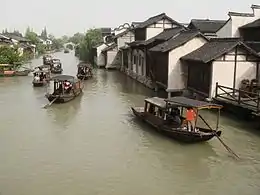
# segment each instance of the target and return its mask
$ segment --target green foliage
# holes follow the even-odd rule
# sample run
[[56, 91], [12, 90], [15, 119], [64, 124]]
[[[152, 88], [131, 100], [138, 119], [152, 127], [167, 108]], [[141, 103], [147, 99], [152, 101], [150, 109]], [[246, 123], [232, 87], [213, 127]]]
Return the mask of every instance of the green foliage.
[[17, 49], [15, 48], [14, 48], [7, 46], [4, 46], [0, 47], [0, 64], [13, 64], [19, 62], [21, 62], [23, 60], [21, 56], [19, 56], [19, 53]]
[[44, 40], [48, 39], [48, 36], [46, 27], [42, 30], [41, 34], [41, 38], [45, 39]]
[[71, 43], [77, 44], [81, 43], [84, 39], [85, 35], [81, 33], [76, 33], [71, 37], [69, 38], [68, 42], [73, 42]]
[[53, 41], [52, 49], [54, 49], [58, 50], [62, 48], [63, 46], [63, 40], [60, 38], [56, 39], [55, 37], [52, 41]]
[[86, 34], [84, 40], [80, 43], [79, 50], [79, 56], [80, 60], [93, 64], [94, 64], [94, 52], [93, 47], [102, 41], [102, 37], [101, 30], [99, 29], [89, 29]]
[[63, 38], [61, 38], [64, 44], [68, 42], [69, 41], [69, 37], [65, 35], [63, 36], [61, 37]]
[[37, 34], [34, 32], [28, 27], [26, 30], [25, 34], [25, 38], [29, 39], [30, 40], [32, 44], [36, 45], [40, 42], [39, 41]]
[[45, 45], [44, 45], [40, 43], [39, 42], [36, 46], [36, 50], [38, 51], [38, 54], [45, 54], [46, 53], [46, 49]]
[[73, 50], [73, 45], [71, 44], [67, 44], [66, 47], [68, 49]]

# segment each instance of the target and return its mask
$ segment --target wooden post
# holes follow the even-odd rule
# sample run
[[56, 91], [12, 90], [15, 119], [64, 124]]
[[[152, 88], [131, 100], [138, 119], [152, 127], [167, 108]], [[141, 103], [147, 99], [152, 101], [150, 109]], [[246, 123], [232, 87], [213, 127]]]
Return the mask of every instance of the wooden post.
[[216, 132], [218, 129], [219, 125], [220, 113], [220, 109], [218, 109], [218, 114], [216, 128]]
[[233, 95], [235, 95], [235, 90], [234, 90], [236, 86], [236, 79], [237, 65], [237, 47], [236, 45], [235, 52], [235, 59], [234, 70], [233, 85]]
[[218, 82], [216, 82], [215, 97], [216, 99], [218, 96]]

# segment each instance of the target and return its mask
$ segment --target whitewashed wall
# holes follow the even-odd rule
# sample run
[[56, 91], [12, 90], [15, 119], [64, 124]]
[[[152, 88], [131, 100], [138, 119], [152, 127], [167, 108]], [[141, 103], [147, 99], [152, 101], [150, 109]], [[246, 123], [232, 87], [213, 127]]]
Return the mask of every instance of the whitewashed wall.
[[128, 33], [120, 37], [118, 37], [117, 41], [118, 49], [126, 45], [126, 43], [129, 43], [134, 41], [134, 33], [129, 31]]
[[177, 90], [181, 90], [185, 88], [186, 88], [187, 76], [187, 70], [184, 69], [184, 66], [179, 59], [183, 56], [197, 49], [203, 45], [207, 42], [204, 38], [200, 37], [196, 37], [194, 38], [183, 45], [169, 52], [169, 56], [168, 77], [168, 85], [167, 92], [172, 92]]
[[109, 69], [112, 68], [118, 68], [116, 67], [120, 66], [121, 62], [120, 53], [119, 54], [118, 50], [116, 46], [114, 49], [107, 51], [107, 63], [105, 68]]
[[232, 37], [240, 37], [239, 28], [240, 27], [247, 24], [252, 22], [257, 19], [259, 18], [253, 17], [249, 17], [235, 16], [231, 16], [232, 24]]
[[164, 20], [159, 21], [156, 23], [151, 25], [146, 28], [146, 40], [147, 40], [161, 33], [164, 29], [176, 27], [176, 25], [172, 24], [172, 22], [168, 20], [164, 19]]
[[[214, 61], [212, 64], [212, 80], [211, 93], [210, 91], [211, 97], [215, 96], [216, 83], [218, 82], [218, 84], [227, 87], [233, 88], [234, 71], [235, 63], [235, 59], [234, 52], [231, 52], [226, 55], [225, 59], [228, 60], [234, 60], [232, 61]], [[245, 61], [246, 59], [245, 55], [238, 55], [237, 58], [237, 63], [236, 78], [235, 85], [236, 83], [235, 89], [239, 89], [242, 80], [244, 79], [248, 79], [250, 80], [255, 78], [256, 76], [256, 69], [257, 65], [256, 62], [251, 62]], [[222, 57], [217, 60], [220, 60], [224, 57]], [[245, 60], [243, 61], [238, 61], [240, 60]]]
[[260, 9], [253, 9], [254, 16], [235, 16], [231, 15], [228, 21], [223, 27], [219, 29], [217, 33], [216, 33], [218, 37], [222, 38], [225, 37], [240, 37], [239, 28], [240, 27], [247, 24], [252, 22], [260, 18]]
[[105, 44], [103, 44], [98, 47], [97, 48], [97, 66], [100, 67], [104, 67], [105, 65], [105, 58], [104, 54], [101, 53], [102, 50], [108, 46]]
[[232, 37], [232, 21], [230, 18], [222, 28], [221, 28], [216, 32], [217, 36], [217, 37], [221, 38], [228, 37]]

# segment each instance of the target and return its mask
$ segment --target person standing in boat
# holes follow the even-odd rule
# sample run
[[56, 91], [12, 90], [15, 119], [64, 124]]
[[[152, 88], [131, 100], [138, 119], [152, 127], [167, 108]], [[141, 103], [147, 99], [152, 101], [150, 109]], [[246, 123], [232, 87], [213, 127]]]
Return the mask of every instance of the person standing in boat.
[[195, 110], [191, 107], [189, 107], [188, 109], [187, 107], [186, 115], [186, 119], [188, 126], [188, 130], [191, 131], [195, 131], [195, 124], [196, 114]]

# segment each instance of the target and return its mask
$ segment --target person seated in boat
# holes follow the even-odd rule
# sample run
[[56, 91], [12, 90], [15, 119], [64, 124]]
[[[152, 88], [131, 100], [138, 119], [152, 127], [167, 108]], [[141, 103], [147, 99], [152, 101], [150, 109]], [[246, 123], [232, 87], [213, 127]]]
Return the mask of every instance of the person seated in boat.
[[40, 79], [40, 81], [43, 81], [44, 75], [43, 77], [43, 73], [40, 73], [40, 77], [39, 75]]
[[82, 75], [86, 75], [85, 74], [84, 68], [81, 68], [80, 70], [80, 74]]
[[195, 124], [196, 114], [195, 110], [191, 107], [188, 107], [186, 113], [186, 119], [188, 127], [188, 130], [191, 131], [195, 131]]
[[34, 79], [36, 82], [40, 81], [40, 78], [38, 74], [35, 74]]
[[173, 111], [173, 120], [174, 124], [178, 125], [176, 126], [181, 126], [182, 122], [181, 121], [180, 110], [178, 108], [174, 108]]
[[171, 110], [167, 115], [166, 121], [169, 123], [170, 123], [178, 127], [181, 126], [181, 121], [180, 112], [178, 108], [173, 108], [175, 109], [171, 109]]
[[70, 93], [71, 88], [72, 90], [72, 85], [69, 81], [65, 81], [64, 84], [64, 88], [66, 92], [66, 93]]
[[148, 111], [149, 113], [154, 114], [155, 114], [155, 106], [150, 104]]

